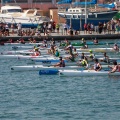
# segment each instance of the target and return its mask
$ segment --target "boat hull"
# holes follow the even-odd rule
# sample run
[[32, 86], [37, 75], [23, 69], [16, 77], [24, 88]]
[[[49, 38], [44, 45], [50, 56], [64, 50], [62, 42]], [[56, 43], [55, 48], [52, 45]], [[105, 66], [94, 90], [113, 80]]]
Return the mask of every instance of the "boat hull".
[[75, 76], [74, 77], [80, 76], [79, 77], [94, 76], [107, 76], [116, 75], [120, 75], [120, 72], [110, 73], [107, 71], [101, 71], [87, 70], [82, 70], [84, 71], [76, 70], [61, 70], [59, 73], [60, 76], [73, 76], [71, 77]]
[[[83, 30], [84, 28], [85, 18], [85, 14], [82, 15], [78, 13], [71, 13], [73, 14], [69, 13], [58, 13], [58, 15], [66, 19], [67, 23], [69, 26], [72, 25], [72, 28], [76, 30]], [[110, 11], [108, 12], [93, 12], [92, 14], [92, 12], [87, 15], [87, 23], [91, 23], [89, 24], [93, 23], [95, 25], [93, 26], [98, 26], [99, 22], [103, 22], [102, 23], [110, 21], [118, 11]]]

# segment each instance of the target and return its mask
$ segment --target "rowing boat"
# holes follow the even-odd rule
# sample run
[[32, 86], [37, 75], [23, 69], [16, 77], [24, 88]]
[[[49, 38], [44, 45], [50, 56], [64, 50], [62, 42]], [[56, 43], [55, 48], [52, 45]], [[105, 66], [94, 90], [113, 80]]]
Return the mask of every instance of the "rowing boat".
[[4, 45], [15, 45], [13, 46], [20, 45], [43, 45], [43, 43], [24, 43], [26, 44], [20, 43], [4, 43]]
[[24, 66], [13, 66], [11, 67], [11, 71], [32, 71], [45, 70], [58, 70], [71, 69], [77, 69], [82, 70], [86, 68], [78, 66], [73, 66], [59, 67], [50, 66], [38, 65], [26, 65]]
[[112, 48], [91, 48], [89, 49], [75, 49], [78, 51], [85, 52], [89, 52], [91, 50], [94, 52], [117, 52]]
[[[73, 69], [80, 70], [85, 70], [86, 68], [82, 66], [72, 66], [58, 67], [51, 66], [37, 65], [25, 65], [23, 66], [13, 66], [11, 67], [11, 71], [23, 71], [21, 72], [26, 71], [35, 71], [42, 70], [40, 71], [45, 70], [47, 71], [52, 70], [58, 70], [59, 73], [59, 70], [75, 70]], [[108, 66], [104, 65], [102, 68], [105, 70], [109, 70]]]
[[109, 71], [102, 71], [88, 70], [60, 70], [59, 73], [60, 76], [68, 76], [72, 77], [70, 76], [74, 77], [72, 76], [77, 77], [78, 76], [82, 77], [87, 76], [107, 76], [116, 75], [120, 75], [120, 72], [109, 73]]
[[[100, 41], [98, 42], [100, 43], [96, 43], [88, 41], [85, 43], [88, 45], [103, 45], [114, 44], [116, 42], [106, 42], [102, 41], [104, 42]], [[71, 44], [74, 46], [83, 46], [83, 43], [81, 42], [72, 42]], [[66, 43], [61, 43], [60, 46], [66, 46]], [[117, 44], [120, 44], [120, 42], [117, 42]]]

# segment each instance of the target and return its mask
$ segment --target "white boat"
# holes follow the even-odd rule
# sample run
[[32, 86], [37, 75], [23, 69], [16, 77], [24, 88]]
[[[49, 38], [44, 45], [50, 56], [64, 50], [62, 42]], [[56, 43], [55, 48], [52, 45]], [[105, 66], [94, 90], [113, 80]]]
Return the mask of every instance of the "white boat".
[[43, 43], [24, 43], [26, 44], [18, 43], [4, 43], [4, 45], [15, 45], [13, 46], [20, 45], [24, 46], [29, 45], [43, 45]]
[[104, 23], [104, 22], [106, 23], [112, 19], [118, 11], [118, 10], [115, 9], [117, 5], [115, 3], [113, 7], [112, 8], [110, 4], [109, 4], [105, 7], [103, 3], [103, 6], [99, 6], [99, 4], [97, 4], [97, 0], [91, 0], [87, 2], [87, 0], [84, 2], [79, 1], [81, 0], [74, 0], [77, 2], [75, 2], [71, 0], [59, 0], [58, 5], [58, 15], [63, 18], [66, 19], [67, 24], [70, 26], [72, 25], [72, 27], [74, 30], [78, 30], [82, 29], [83, 31], [84, 27], [84, 24], [87, 23], [92, 23], [95, 25], [93, 26], [98, 26], [99, 22]]
[[82, 70], [86, 68], [78, 66], [73, 66], [59, 67], [50, 66], [38, 65], [27, 65], [25, 66], [13, 66], [11, 67], [11, 71], [32, 71], [45, 70], [58, 70], [71, 69], [77, 69]]
[[109, 73], [109, 71], [102, 71], [88, 70], [60, 70], [59, 73], [60, 76], [68, 76], [66, 77], [70, 76], [68, 77], [74, 77], [72, 76], [76, 77], [80, 76], [79, 77], [94, 76], [107, 76], [116, 75], [120, 75], [120, 72]]
[[[60, 58], [55, 58], [54, 56], [46, 55], [37, 56], [27, 55], [18, 55], [20, 54], [16, 55], [17, 54], [13, 55], [0, 55], [0, 59], [18, 59], [22, 60], [23, 59], [27, 59], [34, 60], [36, 57], [36, 60], [40, 60], [40, 61], [45, 60], [43, 61], [48, 60], [56, 60]], [[39, 59], [37, 59], [37, 58], [38, 58]]]
[[[89, 52], [91, 49], [93, 52], [116, 52], [113, 48], [90, 48], [90, 49], [88, 48], [88, 49], [77, 49], [77, 51], [81, 51], [81, 52]], [[117, 51], [117, 52], [119, 52]]]
[[1, 22], [4, 22], [10, 24], [12, 23], [16, 24], [20, 23], [22, 24], [22, 28], [36, 28], [38, 24], [42, 24], [43, 22], [47, 22], [51, 20], [47, 17], [45, 16], [40, 16], [40, 10], [34, 9], [29, 9], [24, 12], [23, 12], [21, 7], [17, 5], [11, 6], [13, 5], [8, 5], [8, 4], [6, 5], [1, 7], [1, 11], [0, 18]]

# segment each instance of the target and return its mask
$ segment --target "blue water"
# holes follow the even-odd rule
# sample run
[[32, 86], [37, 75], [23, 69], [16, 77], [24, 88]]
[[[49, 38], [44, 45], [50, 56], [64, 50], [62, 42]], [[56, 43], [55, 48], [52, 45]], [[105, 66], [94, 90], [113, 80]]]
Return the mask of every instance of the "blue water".
[[[106, 76], [102, 77], [92, 76], [94, 77], [60, 77], [56, 75], [54, 76], [39, 76], [38, 72], [11, 72], [9, 68], [13, 65], [25, 65], [26, 61], [3, 59], [5, 60], [0, 60], [0, 120], [57, 120], [98, 120], [120, 120], [120, 77], [114, 77], [116, 76], [110, 77]], [[0, 46], [0, 51], [3, 51], [3, 49], [10, 49], [10, 47]]]

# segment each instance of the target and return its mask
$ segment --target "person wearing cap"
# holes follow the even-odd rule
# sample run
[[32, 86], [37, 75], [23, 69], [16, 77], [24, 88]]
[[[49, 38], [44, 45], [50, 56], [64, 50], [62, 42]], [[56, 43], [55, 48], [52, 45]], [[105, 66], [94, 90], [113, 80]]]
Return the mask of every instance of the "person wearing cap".
[[54, 67], [58, 67], [56, 66], [61, 67], [65, 67], [65, 63], [63, 59], [61, 58], [63, 57], [59, 57], [59, 61], [60, 59], [59, 63], [55, 64]]
[[89, 50], [90, 54], [89, 57], [90, 59], [94, 59], [94, 55], [92, 51], [93, 50]]
[[34, 54], [33, 52], [32, 56], [40, 56], [41, 54], [41, 53], [38, 48], [34, 48]]
[[115, 51], [119, 51], [119, 46], [115, 43], [113, 47], [113, 48]]
[[115, 65], [113, 67], [109, 66], [107, 66], [111, 69], [113, 70], [109, 71], [109, 73], [120, 72], [120, 65], [117, 64], [117, 61], [113, 61], [113, 65]]

